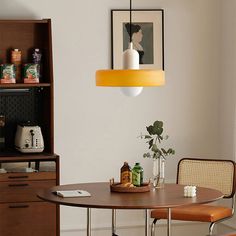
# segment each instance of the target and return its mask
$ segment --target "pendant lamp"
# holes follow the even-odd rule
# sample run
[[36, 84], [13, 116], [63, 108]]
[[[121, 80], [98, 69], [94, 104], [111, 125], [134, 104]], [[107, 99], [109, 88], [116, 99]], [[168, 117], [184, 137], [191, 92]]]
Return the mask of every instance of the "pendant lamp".
[[133, 48], [132, 37], [132, 0], [130, 0], [130, 7], [129, 11], [130, 15], [130, 40], [128, 49], [123, 52], [123, 69], [117, 70], [96, 70], [96, 86], [115, 87], [121, 87], [122, 93], [128, 96], [132, 96], [133, 97], [139, 95], [142, 91], [144, 86], [145, 87], [161, 86], [165, 84], [164, 72], [165, 71], [161, 70], [139, 69], [139, 55], [137, 51]]

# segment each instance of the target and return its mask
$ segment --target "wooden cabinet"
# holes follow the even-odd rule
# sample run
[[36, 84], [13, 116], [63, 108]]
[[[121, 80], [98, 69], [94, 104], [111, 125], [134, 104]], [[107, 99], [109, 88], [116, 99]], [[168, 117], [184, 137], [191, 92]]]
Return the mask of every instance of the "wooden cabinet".
[[51, 236], [55, 235], [56, 229], [56, 220], [54, 212], [56, 211], [56, 205], [44, 202], [23, 202], [21, 203], [12, 203], [0, 204], [0, 213], [1, 217], [0, 224], [0, 235], [5, 236], [33, 236], [31, 235], [38, 236]]
[[41, 166], [45, 163], [53, 163], [54, 170], [45, 172], [39, 165], [39, 171], [31, 173], [0, 173], [0, 235], [5, 236], [14, 236], [12, 235], [25, 236], [31, 235], [38, 236], [56, 236], [60, 235], [59, 228], [59, 207], [54, 204], [44, 202], [37, 197], [37, 192], [42, 189], [51, 187], [59, 184], [59, 157], [54, 154], [46, 156], [38, 154], [32, 155], [23, 155], [7, 157], [1, 157], [0, 162], [3, 168], [7, 165], [7, 169], [14, 165], [16, 170], [18, 165], [27, 165], [30, 161], [32, 166], [36, 165], [34, 162], [40, 163]]
[[[38, 47], [42, 52], [42, 62], [40, 82], [36, 84], [24, 84], [22, 78], [20, 82], [13, 84], [0, 84], [0, 115], [5, 116], [5, 148], [0, 151], [0, 168], [7, 166], [10, 170], [13, 165], [15, 170], [7, 173], [0, 173], [0, 235], [3, 236], [50, 236], [59, 235], [59, 206], [44, 202], [37, 197], [37, 191], [44, 188], [48, 188], [59, 184], [59, 156], [54, 153], [54, 120], [53, 107], [54, 103], [53, 84], [52, 38], [51, 33], [51, 22], [49, 18], [44, 20], [0, 20], [0, 64], [5, 63], [10, 63], [10, 51], [15, 48], [20, 49], [22, 53], [22, 64], [31, 63], [32, 59], [31, 50]], [[43, 153], [21, 153], [15, 149], [14, 142], [17, 124], [28, 122], [28, 121], [41, 127], [45, 147]], [[22, 165], [33, 166], [37, 172], [30, 173], [18, 172], [17, 168]], [[40, 167], [40, 166], [53, 163], [54, 168], [49, 171]]]

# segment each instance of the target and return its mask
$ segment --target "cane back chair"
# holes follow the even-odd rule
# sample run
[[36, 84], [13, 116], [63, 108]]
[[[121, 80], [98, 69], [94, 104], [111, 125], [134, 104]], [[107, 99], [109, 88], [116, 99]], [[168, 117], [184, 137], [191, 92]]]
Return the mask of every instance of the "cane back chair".
[[[188, 206], [177, 207], [172, 209], [171, 219], [176, 220], [189, 221], [210, 222], [209, 231], [209, 235], [212, 235], [214, 225], [217, 223], [232, 217], [234, 213], [235, 201], [236, 176], [235, 175], [236, 171], [235, 166], [236, 168], [235, 162], [228, 160], [195, 159], [191, 158], [184, 158], [179, 161], [177, 171], [177, 184], [188, 185], [193, 185], [201, 187], [205, 187], [215, 189], [220, 191], [224, 194], [224, 198], [231, 198], [232, 202], [230, 207], [221, 206], [217, 205], [201, 204], [196, 204]], [[151, 212], [151, 218], [154, 218], [152, 225], [152, 236], [156, 235], [155, 234], [155, 225], [158, 220], [163, 219], [167, 219], [167, 209], [158, 209]]]

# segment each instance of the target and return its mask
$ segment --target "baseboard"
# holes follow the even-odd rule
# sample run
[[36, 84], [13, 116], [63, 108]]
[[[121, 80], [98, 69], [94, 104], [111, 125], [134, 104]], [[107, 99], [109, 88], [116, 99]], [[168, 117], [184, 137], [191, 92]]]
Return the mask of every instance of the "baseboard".
[[[61, 231], [62, 235], [70, 235], [74, 233], [85, 232], [86, 232], [86, 228], [85, 227], [71, 226], [61, 226]], [[188, 227], [192, 227], [197, 228], [195, 227], [203, 226], [204, 224], [197, 222], [189, 222], [176, 221], [172, 222], [172, 227], [181, 227], [185, 228], [186, 226]], [[121, 225], [117, 226], [117, 231], [128, 230], [140, 230], [144, 229], [144, 224], [135, 224], [131, 225]], [[105, 231], [109, 231], [111, 230], [111, 226], [105, 225], [101, 226], [97, 226], [91, 228], [94, 232]], [[163, 221], [158, 223], [158, 228], [161, 229], [161, 228], [164, 229], [166, 228], [166, 222]]]
[[232, 222], [223, 222], [218, 225], [221, 225], [228, 228], [233, 231], [235, 231], [236, 229], [236, 224]]

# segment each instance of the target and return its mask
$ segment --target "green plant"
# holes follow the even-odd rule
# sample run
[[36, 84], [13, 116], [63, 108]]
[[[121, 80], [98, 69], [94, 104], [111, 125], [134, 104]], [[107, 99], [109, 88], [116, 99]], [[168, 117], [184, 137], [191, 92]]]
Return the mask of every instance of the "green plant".
[[167, 156], [176, 154], [175, 153], [175, 150], [171, 148], [165, 149], [159, 146], [163, 140], [166, 140], [170, 137], [167, 135], [163, 136], [163, 122], [158, 120], [154, 122], [153, 125], [146, 127], [148, 134], [146, 135], [141, 134], [139, 138], [148, 140], [145, 142], [148, 143], [149, 147], [149, 151], [143, 154], [143, 157], [146, 158], [152, 158], [156, 159], [162, 157], [165, 159]]

